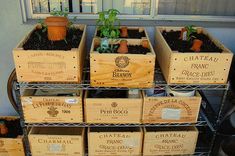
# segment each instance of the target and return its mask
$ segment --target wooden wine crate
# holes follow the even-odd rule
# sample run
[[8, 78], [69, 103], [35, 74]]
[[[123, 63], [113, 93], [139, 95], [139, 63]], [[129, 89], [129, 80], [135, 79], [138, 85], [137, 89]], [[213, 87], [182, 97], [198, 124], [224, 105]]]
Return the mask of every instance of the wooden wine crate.
[[45, 128], [33, 127], [30, 131], [28, 135], [32, 156], [48, 156], [46, 155], [55, 156], [61, 155], [72, 156], [83, 156], [85, 151], [84, 146], [84, 128], [70, 128], [66, 127], [62, 128], [48, 128], [50, 127]]
[[21, 97], [21, 101], [23, 108], [23, 112], [26, 124], [27, 123], [79, 123], [83, 122], [83, 110], [82, 95], [82, 91], [76, 90], [26, 90], [22, 96]]
[[141, 122], [142, 110], [142, 103], [143, 101], [141, 93], [140, 93], [138, 98], [92, 98], [88, 96], [88, 92], [87, 90], [85, 96], [84, 100], [85, 118], [86, 123], [111, 123], [109, 124], [116, 123], [123, 123], [121, 124], [128, 123], [139, 123]]
[[198, 130], [194, 127], [189, 127], [159, 128], [148, 127], [144, 129], [144, 136], [143, 155], [145, 156], [149, 156], [154, 155], [152, 156], [161, 155], [187, 155], [194, 154], [196, 146], [198, 135]]
[[34, 30], [31, 31], [18, 45], [13, 51], [13, 53], [18, 82], [75, 82], [80, 83], [82, 78], [82, 74], [84, 61], [85, 51], [86, 29], [86, 25], [74, 25], [81, 30], [83, 30], [83, 34], [78, 48], [73, 48], [69, 51], [57, 50], [24, 50], [22, 46], [28, 39]]
[[[17, 138], [0, 138], [0, 155], [3, 156], [25, 156], [24, 148], [23, 143], [23, 136], [19, 134]], [[18, 117], [8, 116], [6, 117], [0, 117], [0, 119], [11, 120], [19, 120], [19, 118]], [[9, 126], [8, 129], [9, 131]]]
[[[153, 49], [149, 40], [150, 52], [145, 55], [141, 54], [129, 54], [107, 53], [100, 53], [94, 50], [100, 43], [100, 38], [94, 38], [92, 44], [90, 54], [90, 74], [91, 86], [96, 87], [118, 87], [141, 88], [151, 88], [153, 85], [154, 77], [155, 57], [155, 53]], [[138, 39], [127, 39], [129, 45], [140, 45], [142, 40]]]
[[201, 97], [199, 93], [197, 91], [195, 96], [193, 97], [150, 97], [146, 96], [146, 92], [143, 92], [144, 101], [143, 106], [143, 115], [142, 122], [145, 123], [196, 123], [197, 121], [201, 103]]
[[173, 30], [181, 30], [182, 27], [157, 27], [155, 37], [155, 49], [157, 57], [158, 62], [160, 66], [164, 76], [168, 84], [223, 84], [227, 83], [228, 74], [229, 72], [233, 55], [232, 52], [223, 45], [217, 40], [210, 35], [206, 30], [202, 28], [202, 33], [208, 36], [217, 46], [223, 50], [222, 53], [212, 53], [208, 52], [198, 53], [193, 52], [189, 53], [181, 53], [177, 51], [172, 51], [162, 35], [162, 31], [164, 30], [168, 31]]
[[139, 156], [141, 155], [142, 147], [143, 133], [142, 129], [138, 127], [114, 128], [108, 128], [103, 127], [99, 128], [88, 128], [88, 154], [91, 156]]
[[[145, 37], [140, 38], [142, 39], [149, 39], [148, 33], [147, 32], [145, 28], [143, 27], [127, 27], [128, 30], [137, 30], [142, 33], [143, 31], [145, 36]], [[95, 33], [95, 37], [98, 37], [97, 34], [98, 29], [96, 27]], [[130, 39], [132, 38], [127, 38]], [[121, 27], [122, 27], [122, 26], [121, 25]], [[120, 36], [120, 38], [121, 38], [121, 37]]]

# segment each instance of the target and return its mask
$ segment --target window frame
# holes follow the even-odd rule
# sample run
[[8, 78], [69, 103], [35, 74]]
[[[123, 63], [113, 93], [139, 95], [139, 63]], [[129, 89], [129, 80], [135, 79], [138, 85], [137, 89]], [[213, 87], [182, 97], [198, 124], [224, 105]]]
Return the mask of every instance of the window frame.
[[[140, 20], [152, 20], [171, 21], [195, 21], [216, 22], [235, 22], [235, 16], [220, 16], [196, 15], [163, 15], [157, 14], [158, 12], [158, 6], [159, 0], [151, 0], [150, 13], [149, 15], [119, 15], [117, 16], [121, 19]], [[33, 0], [19, 0], [21, 1], [21, 5], [23, 20], [25, 22], [29, 19], [44, 19], [50, 15], [48, 14], [33, 14], [32, 1]], [[79, 19], [86, 19], [91, 20], [99, 18], [97, 14], [77, 14], [71, 13], [70, 15], [69, 13], [69, 18], [72, 18], [76, 16]]]

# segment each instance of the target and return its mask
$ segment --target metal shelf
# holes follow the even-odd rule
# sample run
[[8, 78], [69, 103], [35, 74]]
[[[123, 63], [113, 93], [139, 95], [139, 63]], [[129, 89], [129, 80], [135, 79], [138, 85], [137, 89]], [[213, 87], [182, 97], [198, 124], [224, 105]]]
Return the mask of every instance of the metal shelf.
[[[84, 76], [83, 80], [81, 84], [75, 83], [37, 83], [19, 82], [18, 84], [18, 88], [21, 89], [75, 89], [92, 90], [96, 89], [115, 90], [117, 89], [122, 90], [126, 90], [130, 88], [107, 87], [91, 87], [90, 84], [89, 75], [90, 77], [89, 68], [85, 68], [83, 72]], [[155, 87], [160, 89], [164, 89], [167, 87], [169, 87], [174, 90], [227, 90], [229, 86], [228, 84], [167, 84], [162, 73], [159, 68], [156, 68], [155, 71], [155, 80], [154, 85]], [[135, 88], [137, 89], [141, 89], [145, 90], [147, 88]]]
[[[208, 156], [209, 154], [209, 152], [202, 152], [198, 151], [197, 153], [197, 151], [192, 155], [195, 156]], [[30, 152], [27, 152], [26, 155], [28, 156], [32, 156]], [[86, 154], [83, 156], [89, 156], [88, 153], [84, 153]], [[187, 156], [189, 155], [184, 155]]]
[[25, 123], [25, 126], [30, 127], [170, 127], [187, 126], [209, 126], [212, 131], [214, 130], [212, 126], [211, 125], [207, 125], [209, 124], [207, 118], [203, 112], [201, 110], [200, 113], [197, 123], [159, 123], [153, 124], [155, 123], [143, 124], [107, 124], [98, 124], [80, 123]]

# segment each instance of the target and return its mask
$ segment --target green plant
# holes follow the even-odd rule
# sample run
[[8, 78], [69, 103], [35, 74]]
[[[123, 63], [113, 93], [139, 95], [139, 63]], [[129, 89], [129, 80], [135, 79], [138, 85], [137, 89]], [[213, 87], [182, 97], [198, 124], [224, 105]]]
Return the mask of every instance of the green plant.
[[101, 47], [101, 46], [97, 48], [97, 51], [100, 53], [111, 53], [109, 52], [113, 53], [117, 50], [118, 46], [116, 44], [115, 46], [109, 47]]
[[68, 17], [69, 11], [69, 9], [67, 8], [64, 9], [64, 11], [59, 11], [54, 8], [51, 12], [50, 14], [53, 16], [59, 16], [64, 17]]
[[112, 44], [109, 46], [108, 38], [109, 40], [110, 38], [112, 42], [113, 41], [119, 37], [120, 33], [119, 26], [120, 28], [120, 21], [117, 16], [117, 15], [121, 13], [118, 10], [114, 9], [110, 9], [107, 11], [99, 12], [99, 18], [96, 22], [97, 27], [98, 25], [98, 29], [100, 32], [100, 37], [104, 37], [106, 39], [102, 39], [100, 47], [99, 47], [96, 49], [100, 52], [106, 53], [111, 52], [113, 53], [118, 47], [118, 46]]
[[185, 27], [187, 31], [187, 39], [188, 41], [192, 39], [193, 38], [195, 38], [195, 36], [191, 35], [196, 32], [198, 31], [194, 28], [195, 26], [194, 25], [190, 25]]
[[[105, 37], [113, 39], [118, 38], [120, 34], [119, 28], [120, 26], [120, 21], [117, 17], [117, 14], [121, 13], [118, 10], [114, 9], [109, 9], [111, 10], [100, 12], [99, 14], [99, 18], [96, 23], [96, 24], [98, 27], [98, 29], [100, 32], [101, 37]], [[118, 24], [118, 26], [114, 25], [117, 24]]]

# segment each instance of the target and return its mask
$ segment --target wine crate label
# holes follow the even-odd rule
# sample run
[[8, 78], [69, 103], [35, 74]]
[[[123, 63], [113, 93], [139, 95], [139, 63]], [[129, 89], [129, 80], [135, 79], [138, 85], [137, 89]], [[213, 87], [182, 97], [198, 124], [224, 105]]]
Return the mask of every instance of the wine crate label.
[[162, 111], [162, 119], [176, 120], [180, 120], [181, 116], [181, 110], [179, 109], [173, 109], [167, 108], [163, 108]]

